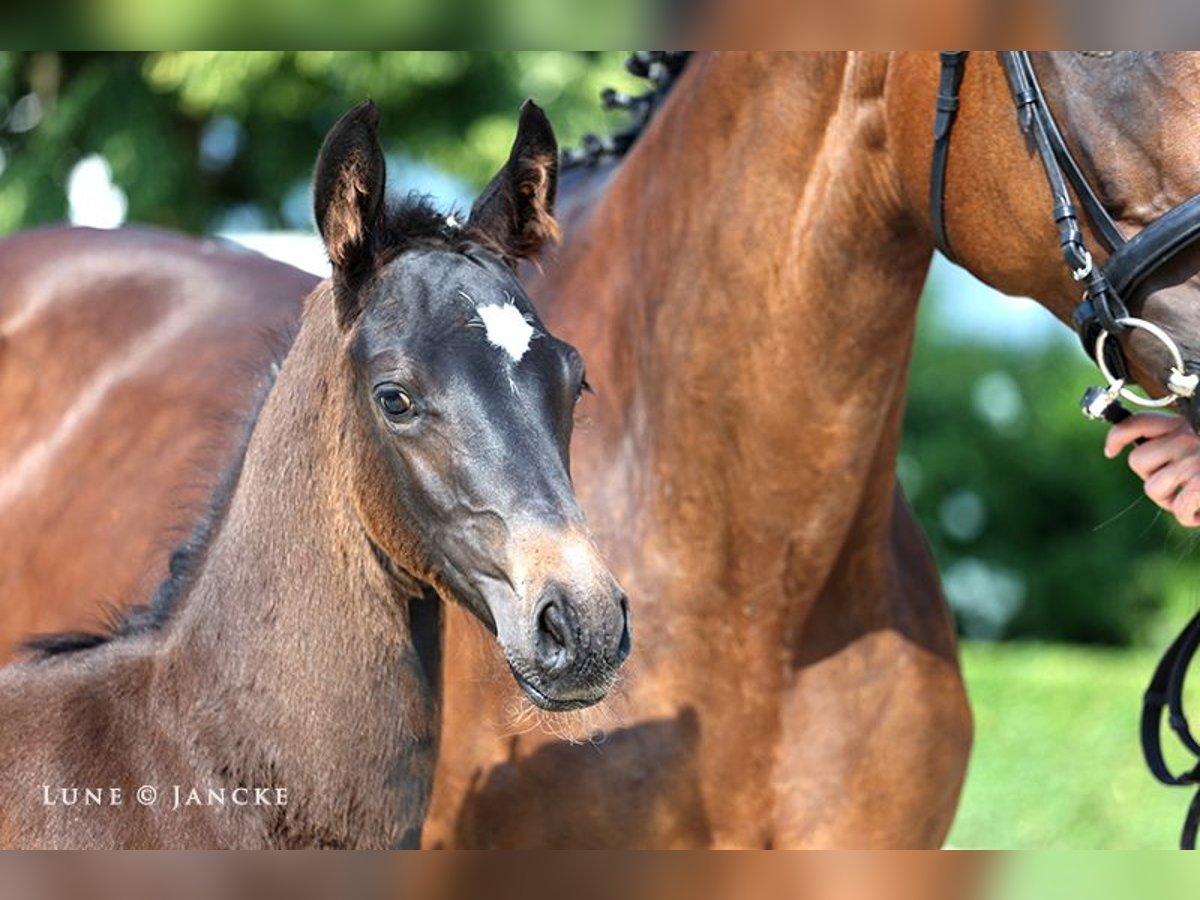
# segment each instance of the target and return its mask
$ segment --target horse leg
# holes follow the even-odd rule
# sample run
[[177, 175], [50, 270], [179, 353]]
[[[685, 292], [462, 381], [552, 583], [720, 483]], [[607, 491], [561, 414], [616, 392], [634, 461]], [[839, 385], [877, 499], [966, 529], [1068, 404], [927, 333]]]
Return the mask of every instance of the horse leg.
[[[972, 740], [972, 721], [956, 651], [954, 629], [929, 552], [898, 489], [894, 502], [888, 564], [879, 567], [847, 566], [836, 573], [823, 601], [839, 606], [864, 591], [880, 591], [887, 599], [888, 621], [849, 642], [828, 645], [816, 634], [800, 652], [814, 655], [798, 672], [784, 714], [776, 781], [775, 846], [863, 847], [939, 847], [944, 840], [954, 818]], [[815, 619], [833, 622], [833, 615]]]

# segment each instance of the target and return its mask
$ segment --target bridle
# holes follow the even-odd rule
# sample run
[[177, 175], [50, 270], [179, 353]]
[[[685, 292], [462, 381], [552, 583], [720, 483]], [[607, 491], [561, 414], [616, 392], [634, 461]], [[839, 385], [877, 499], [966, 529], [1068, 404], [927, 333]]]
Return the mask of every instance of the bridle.
[[[1142, 299], [1146, 279], [1182, 251], [1200, 242], [1200, 194], [1182, 202], [1127, 240], [1098, 197], [1071, 152], [1048, 104], [1027, 51], [1002, 51], [998, 54], [1004, 67], [1022, 131], [1032, 140], [1042, 164], [1053, 198], [1052, 214], [1058, 231], [1061, 254], [1074, 279], [1084, 284], [1083, 298], [1073, 312], [1073, 324], [1086, 352], [1096, 363], [1108, 382], [1107, 388], [1090, 388], [1081, 405], [1086, 416], [1119, 421], [1129, 414], [1118, 404], [1118, 396], [1142, 405], [1165, 406], [1195, 395], [1200, 382], [1200, 373], [1186, 371], [1175, 341], [1159, 326], [1130, 314], [1130, 305]], [[942, 51], [931, 173], [931, 215], [934, 243], [943, 254], [953, 260], [944, 217], [944, 197], [952, 129], [959, 106], [959, 92], [968, 51]], [[1173, 361], [1165, 382], [1169, 393], [1152, 401], [1128, 390], [1129, 368], [1117, 341], [1108, 339], [1135, 329], [1142, 329], [1165, 344]], [[1083, 237], [1072, 192], [1079, 201], [1108, 257], [1102, 265], [1096, 265]]]
[[[1019, 125], [1036, 147], [1051, 191], [1061, 253], [1075, 280], [1084, 283], [1084, 296], [1073, 312], [1073, 325], [1087, 354], [1097, 363], [1109, 386], [1088, 388], [1081, 405], [1086, 416], [1116, 423], [1131, 415], [1117, 397], [1144, 405], [1165, 406], [1195, 395], [1200, 379], [1198, 372], [1187, 371], [1177, 344], [1161, 326], [1130, 314], [1130, 305], [1144, 299], [1145, 281], [1180, 252], [1200, 243], [1200, 195], [1195, 195], [1167, 212], [1127, 240], [1097, 196], [1068, 147], [1048, 105], [1027, 51], [1000, 51], [1000, 57], [1016, 107]], [[1142, 702], [1141, 740], [1144, 758], [1153, 775], [1166, 785], [1200, 785], [1200, 742], [1193, 736], [1183, 707], [1183, 688], [1188, 668], [1200, 645], [1200, 611], [1163, 654]], [[935, 245], [952, 260], [944, 216], [944, 199], [951, 133], [959, 106], [959, 93], [968, 51], [943, 51], [935, 120], [931, 182], [931, 220]], [[1161, 340], [1173, 359], [1166, 381], [1167, 396], [1151, 400], [1128, 391], [1129, 367], [1115, 337], [1139, 328]], [[1199, 759], [1194, 768], [1174, 774], [1166, 764], [1161, 742], [1161, 720], [1166, 710], [1170, 726], [1185, 748]], [[1083, 237], [1071, 191], [1079, 201], [1108, 257], [1102, 265], [1096, 265]], [[1183, 849], [1195, 849], [1200, 822], [1200, 788], [1189, 808], [1180, 842]]]

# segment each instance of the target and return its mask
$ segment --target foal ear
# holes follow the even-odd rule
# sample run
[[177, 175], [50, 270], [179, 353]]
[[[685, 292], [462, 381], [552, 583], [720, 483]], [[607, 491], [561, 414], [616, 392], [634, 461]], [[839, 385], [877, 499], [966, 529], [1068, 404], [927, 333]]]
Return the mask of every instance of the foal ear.
[[[335, 281], [342, 281], [344, 287], [352, 287], [369, 273], [373, 257], [372, 239], [379, 220], [385, 191], [386, 167], [377, 132], [379, 113], [373, 101], [367, 100], [351, 109], [338, 120], [325, 138], [317, 160], [314, 176], [314, 209], [316, 222], [334, 269]], [[356, 312], [339, 308], [339, 314]]]
[[543, 110], [530, 99], [521, 106], [517, 134], [508, 160], [475, 201], [467, 224], [484, 242], [496, 247], [510, 263], [535, 256], [546, 242], [559, 240], [559, 227], [553, 215], [558, 169], [558, 146], [552, 127]]

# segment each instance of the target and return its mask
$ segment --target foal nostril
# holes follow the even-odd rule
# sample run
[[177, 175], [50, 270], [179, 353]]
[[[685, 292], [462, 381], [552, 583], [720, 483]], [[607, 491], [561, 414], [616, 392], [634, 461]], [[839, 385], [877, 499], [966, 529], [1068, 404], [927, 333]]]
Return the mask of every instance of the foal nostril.
[[575, 633], [561, 599], [555, 597], [545, 602], [537, 618], [536, 651], [538, 664], [549, 674], [558, 674], [567, 668], [574, 660]]
[[629, 606], [627, 597], [622, 594], [620, 603], [623, 620], [622, 632], [617, 650], [616, 663], [618, 665], [622, 664], [629, 656], [631, 649], [631, 634]]

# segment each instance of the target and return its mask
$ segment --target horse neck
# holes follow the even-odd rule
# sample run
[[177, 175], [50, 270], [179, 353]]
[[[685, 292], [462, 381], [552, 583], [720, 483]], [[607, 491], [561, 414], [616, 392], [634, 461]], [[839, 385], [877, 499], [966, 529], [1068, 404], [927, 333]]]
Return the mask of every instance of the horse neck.
[[338, 823], [356, 834], [319, 833], [322, 842], [395, 844], [412, 838], [404, 830], [420, 826], [427, 800], [437, 736], [438, 679], [415, 651], [408, 617], [414, 604], [435, 603], [406, 595], [378, 561], [356, 516], [341, 458], [351, 444], [341, 423], [343, 381], [334, 372], [340, 344], [328, 291], [317, 290], [307, 305], [300, 333], [258, 418], [227, 513], [176, 618], [168, 624], [165, 692], [190, 715], [189, 736], [215, 768], [252, 782], [289, 785], [289, 810], [310, 823]]
[[[726, 504], [731, 538], [808, 530], [832, 549], [865, 503], [888, 511], [917, 302], [931, 250], [904, 209], [889, 156], [885, 98], [890, 60], [883, 54], [717, 55], [696, 58], [582, 227], [588, 234], [567, 246], [552, 291], [573, 301], [554, 310], [568, 336], [581, 335], [605, 413], [596, 417], [608, 459], [652, 455], [657, 488], [669, 480], [673, 501], [661, 526], [688, 528], [688, 508], [701, 520], [713, 516], [713, 501]], [[638, 442], [633, 454], [613, 454], [613, 442]], [[714, 482], [730, 486], [730, 496], [712, 497]]]

